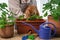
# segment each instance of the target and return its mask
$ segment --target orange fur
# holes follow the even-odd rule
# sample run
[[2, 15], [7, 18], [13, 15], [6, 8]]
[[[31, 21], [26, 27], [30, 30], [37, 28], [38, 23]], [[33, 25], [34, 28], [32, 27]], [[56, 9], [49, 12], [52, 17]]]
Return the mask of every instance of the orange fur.
[[31, 5], [29, 5], [25, 12], [25, 18], [29, 18], [30, 16], [35, 14], [38, 15], [39, 15], [38, 11], [36, 7], [37, 6]]

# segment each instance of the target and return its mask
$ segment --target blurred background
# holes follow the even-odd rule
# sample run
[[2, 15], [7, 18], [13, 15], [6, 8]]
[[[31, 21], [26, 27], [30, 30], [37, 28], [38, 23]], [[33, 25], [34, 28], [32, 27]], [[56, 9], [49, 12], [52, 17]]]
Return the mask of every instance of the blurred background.
[[[7, 3], [8, 7], [8, 9], [14, 12], [15, 13], [20, 13], [16, 11], [20, 11], [20, 0], [0, 0], [0, 3], [4, 3], [3, 2]], [[43, 4], [47, 3], [49, 1], [47, 0], [32, 0], [32, 4], [35, 5], [36, 5], [40, 15], [43, 15], [42, 9], [43, 11]], [[44, 19], [47, 19], [47, 17], [44, 17]], [[1, 15], [1, 14], [0, 13], [0, 15]]]

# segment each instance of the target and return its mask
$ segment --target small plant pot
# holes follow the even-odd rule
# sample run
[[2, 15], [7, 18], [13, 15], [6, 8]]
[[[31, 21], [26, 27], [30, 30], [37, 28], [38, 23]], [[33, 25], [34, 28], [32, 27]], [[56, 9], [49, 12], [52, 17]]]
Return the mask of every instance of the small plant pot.
[[[60, 35], [60, 21], [55, 21], [51, 15], [49, 15], [48, 18], [48, 22], [49, 22], [53, 23], [56, 27], [56, 34]], [[53, 25], [48, 25], [52, 28], [53, 30], [52, 26]]]
[[4, 28], [0, 28], [0, 36], [3, 38], [9, 38], [13, 37], [14, 33], [14, 29], [13, 25], [6, 25], [6, 27]]
[[31, 27], [22, 23], [23, 22], [24, 22], [28, 23], [32, 25], [38, 30], [39, 30], [39, 25], [45, 22], [45, 20], [41, 19], [32, 20], [26, 21], [26, 19], [21, 20], [17, 19], [16, 22], [17, 30], [18, 34], [28, 34], [26, 33], [30, 30], [32, 30], [32, 33], [36, 33]]

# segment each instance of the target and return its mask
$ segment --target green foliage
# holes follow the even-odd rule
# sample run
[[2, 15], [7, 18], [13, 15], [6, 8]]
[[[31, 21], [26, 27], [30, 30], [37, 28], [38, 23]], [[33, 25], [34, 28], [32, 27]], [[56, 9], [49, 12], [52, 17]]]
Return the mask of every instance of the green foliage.
[[0, 8], [5, 9], [7, 6], [7, 4], [5, 3], [1, 3], [0, 6]]
[[[41, 19], [44, 17], [42, 16], [34, 15], [30, 16], [32, 17], [26, 18], [26, 20], [30, 20]], [[24, 15], [22, 15], [20, 16], [19, 17], [20, 20], [24, 19]]]
[[22, 15], [20, 16], [19, 17], [20, 20], [24, 19], [24, 15]]
[[44, 15], [45, 18], [48, 14], [47, 11]]
[[60, 4], [60, 0], [51, 0], [50, 2], [53, 4]]
[[4, 28], [5, 27], [5, 23], [6, 23], [4, 19], [0, 18], [0, 28]]
[[34, 15], [29, 18], [26, 19], [28, 20], [35, 20], [37, 16], [38, 15]]
[[31, 17], [27, 18], [27, 20], [33, 20], [38, 19], [42, 19], [44, 17], [36, 15], [32, 15]]
[[[0, 10], [1, 14], [0, 21], [0, 28], [5, 28], [6, 24], [11, 25], [15, 24], [14, 23], [15, 18], [14, 17], [12, 12], [10, 12], [7, 8], [6, 10], [7, 4], [5, 3], [0, 3]], [[7, 16], [8, 14], [8, 18]]]
[[[45, 3], [43, 8], [44, 10], [43, 11], [44, 12], [44, 15], [46, 17], [48, 15], [48, 11], [51, 13], [51, 15], [54, 18], [54, 20], [59, 21], [60, 18], [59, 17], [60, 17], [60, 0], [49, 0], [49, 2], [45, 4]], [[49, 10], [47, 11], [47, 10]]]
[[36, 20], [37, 19], [42, 19], [44, 17], [42, 16], [37, 16]]

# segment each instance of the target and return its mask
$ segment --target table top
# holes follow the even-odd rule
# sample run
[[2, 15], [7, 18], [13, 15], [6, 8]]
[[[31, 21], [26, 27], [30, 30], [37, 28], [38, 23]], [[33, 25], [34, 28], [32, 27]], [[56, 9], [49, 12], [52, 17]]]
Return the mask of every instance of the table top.
[[[1, 38], [0, 36], [0, 40], [22, 40], [22, 36], [27, 35], [25, 34], [20, 34], [20, 35], [16, 33], [18, 32], [15, 32], [13, 37], [11, 38]], [[51, 40], [60, 40], [60, 37], [53, 37], [55, 38], [51, 38]], [[36, 38], [34, 39], [36, 40], [42, 40], [38, 37]], [[34, 35], [36, 35], [35, 33]]]
[[[22, 33], [21, 35], [15, 34], [17, 35], [13, 35], [15, 36], [11, 38], [6, 39], [8, 38], [1, 38], [0, 36], [0, 40], [22, 40], [22, 36], [24, 36]], [[55, 37], [50, 40], [60, 40], [60, 37]], [[34, 39], [36, 40], [42, 40], [38, 37], [36, 38]]]

